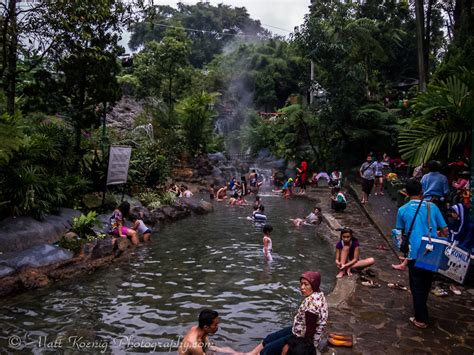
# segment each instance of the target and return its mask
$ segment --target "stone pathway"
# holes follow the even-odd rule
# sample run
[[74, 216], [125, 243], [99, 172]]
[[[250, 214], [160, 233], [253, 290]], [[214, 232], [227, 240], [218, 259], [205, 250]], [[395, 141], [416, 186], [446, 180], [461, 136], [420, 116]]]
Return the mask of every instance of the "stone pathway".
[[[339, 354], [470, 354], [474, 353], [474, 289], [466, 289], [461, 296], [456, 296], [451, 293], [445, 299], [430, 295], [428, 302], [431, 319], [430, 327], [424, 330], [416, 329], [407, 319], [413, 315], [411, 292], [387, 288], [388, 282], [400, 282], [408, 287], [408, 271], [401, 272], [392, 269], [391, 264], [398, 263], [398, 257], [392, 247], [389, 234], [394, 225], [397, 209], [396, 202], [385, 196], [372, 196], [369, 204], [360, 205], [356, 198], [346, 191], [348, 206], [345, 212], [336, 214], [330, 210], [330, 189], [317, 188], [308, 193], [308, 197], [320, 199], [323, 212], [331, 214], [340, 225], [352, 228], [361, 245], [361, 258], [373, 256], [377, 263], [371, 268], [376, 274], [374, 280], [380, 284], [381, 288], [370, 288], [362, 286], [357, 280], [355, 291], [343, 302], [336, 307], [331, 307], [327, 331], [354, 335], [354, 348], [328, 348], [328, 354]], [[338, 282], [343, 284], [355, 282], [346, 277]], [[353, 185], [353, 191], [359, 196], [360, 189]], [[382, 244], [387, 250], [378, 249]], [[358, 274], [351, 277], [358, 280]]]

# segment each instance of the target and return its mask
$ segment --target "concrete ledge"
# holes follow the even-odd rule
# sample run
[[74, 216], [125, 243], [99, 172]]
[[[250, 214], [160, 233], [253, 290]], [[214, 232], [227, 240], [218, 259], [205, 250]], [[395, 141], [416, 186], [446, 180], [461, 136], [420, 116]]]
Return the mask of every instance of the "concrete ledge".
[[354, 277], [350, 278], [346, 277], [342, 279], [337, 279], [335, 287], [331, 293], [327, 297], [328, 307], [337, 307], [348, 299], [352, 295], [355, 290], [356, 286], [356, 282]]

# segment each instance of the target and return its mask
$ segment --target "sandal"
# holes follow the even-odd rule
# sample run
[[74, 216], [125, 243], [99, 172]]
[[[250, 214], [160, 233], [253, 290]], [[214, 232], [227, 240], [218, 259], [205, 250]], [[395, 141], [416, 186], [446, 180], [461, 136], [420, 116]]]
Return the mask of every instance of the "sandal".
[[365, 281], [361, 282], [361, 285], [366, 287], [377, 288], [381, 287], [381, 285], [377, 283], [372, 280], [368, 280], [370, 281]]
[[376, 276], [375, 272], [371, 269], [367, 269], [366, 271], [365, 269], [365, 274], [370, 277], [374, 277]]
[[461, 295], [462, 293], [462, 292], [456, 285], [452, 284], [451, 284], [449, 288], [451, 292], [452, 292], [456, 295]]
[[436, 296], [441, 297], [447, 296], [448, 294], [449, 293], [445, 290], [439, 287], [434, 288], [436, 289], [431, 290], [431, 293]]
[[384, 245], [382, 244], [378, 246], [377, 249], [383, 251], [388, 251], [389, 249]]
[[418, 328], [422, 329], [426, 329], [428, 326], [428, 324], [416, 321], [415, 317], [410, 317], [409, 320], [412, 324]]
[[399, 283], [388, 283], [387, 285], [389, 288], [401, 290], [406, 291], [408, 290], [407, 287]]
[[329, 333], [328, 336], [330, 338], [332, 338], [336, 340], [348, 340], [352, 341], [352, 335], [348, 335], [335, 333]]
[[353, 346], [352, 335], [350, 339], [338, 339], [330, 337], [328, 339], [328, 343], [334, 346], [347, 347], [351, 347]]

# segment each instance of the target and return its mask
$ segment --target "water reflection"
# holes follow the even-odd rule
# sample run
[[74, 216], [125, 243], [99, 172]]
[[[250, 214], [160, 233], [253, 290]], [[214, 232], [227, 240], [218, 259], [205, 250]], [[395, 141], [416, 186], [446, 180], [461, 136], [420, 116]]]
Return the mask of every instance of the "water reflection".
[[289, 324], [300, 301], [298, 276], [305, 270], [320, 270], [323, 277], [322, 289], [328, 293], [334, 285], [334, 273], [332, 247], [317, 234], [317, 227], [308, 226], [297, 229], [288, 223], [288, 218], [305, 215], [313, 208], [309, 202], [284, 200], [277, 196], [270, 195], [263, 198], [268, 218], [274, 229], [272, 234], [274, 262], [265, 262], [262, 251], [262, 232], [244, 217], [251, 214], [251, 207], [232, 207], [217, 203], [215, 212], [209, 215], [194, 217], [163, 227], [150, 244], [140, 247], [116, 264], [68, 282], [63, 282], [46, 289], [34, 291], [4, 300], [0, 309], [0, 348], [7, 349], [10, 336], [17, 335], [23, 339], [23, 352], [43, 353], [46, 349], [37, 341], [41, 338], [50, 340], [78, 336], [90, 342], [105, 341], [109, 344], [108, 353], [129, 353], [150, 352], [150, 344], [161, 345], [154, 350], [164, 352], [183, 335], [188, 327], [195, 324], [199, 311], [206, 307], [216, 309], [222, 317], [220, 331], [212, 338], [221, 344], [247, 351], [266, 334]]

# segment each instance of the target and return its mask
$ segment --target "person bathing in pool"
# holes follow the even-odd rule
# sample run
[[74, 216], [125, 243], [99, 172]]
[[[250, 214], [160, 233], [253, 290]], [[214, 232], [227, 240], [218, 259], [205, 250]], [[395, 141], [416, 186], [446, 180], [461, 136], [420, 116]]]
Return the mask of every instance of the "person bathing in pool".
[[319, 207], [314, 207], [314, 210], [309, 215], [304, 218], [300, 218], [290, 219], [290, 220], [295, 226], [308, 225], [317, 225], [321, 224], [322, 220], [322, 215], [321, 208]]

